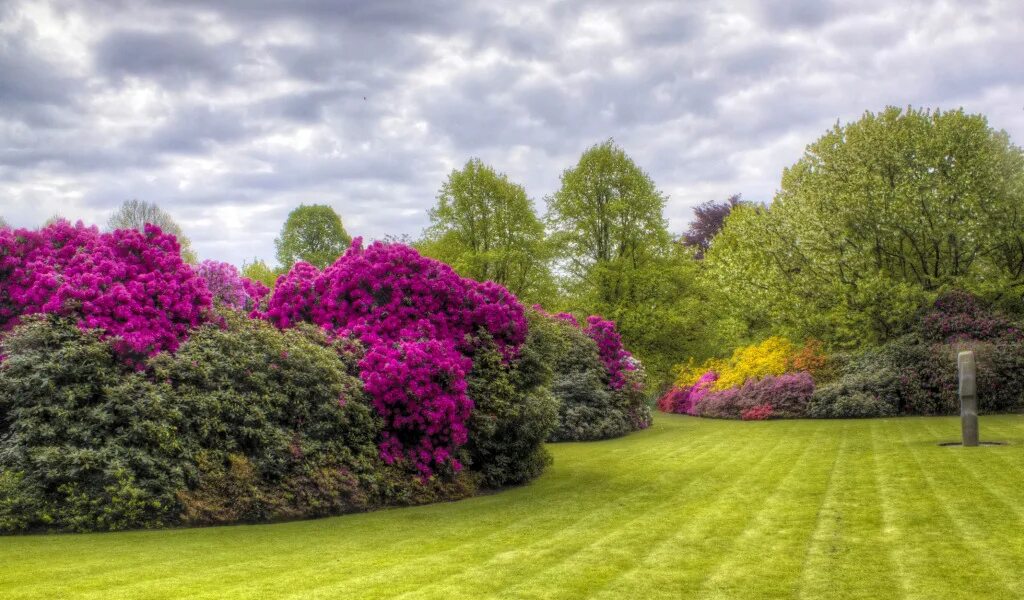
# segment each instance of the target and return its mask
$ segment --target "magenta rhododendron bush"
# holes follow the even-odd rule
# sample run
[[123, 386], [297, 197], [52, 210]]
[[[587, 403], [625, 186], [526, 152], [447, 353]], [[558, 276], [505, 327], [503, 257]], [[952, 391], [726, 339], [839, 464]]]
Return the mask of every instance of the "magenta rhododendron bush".
[[277, 282], [266, 311], [260, 315], [283, 329], [303, 321], [315, 323], [337, 337], [352, 336], [365, 344], [369, 350], [361, 363], [362, 377], [377, 409], [386, 422], [381, 455], [389, 462], [403, 458], [415, 465], [424, 476], [429, 476], [436, 466], [447, 463], [459, 468], [453, 457], [455, 449], [466, 442], [466, 426], [473, 404], [466, 394], [466, 378], [474, 351], [486, 333], [507, 360], [516, 357], [528, 331], [523, 308], [515, 297], [500, 285], [461, 278], [446, 264], [424, 257], [408, 246], [376, 242], [365, 248], [358, 237], [345, 254], [321, 273], [310, 264], [298, 263]]
[[613, 389], [621, 389], [626, 383], [626, 372], [636, 370], [636, 363], [632, 360], [632, 356], [623, 346], [620, 335], [616, 330], [616, 326], [614, 322], [595, 315], [587, 317], [587, 326], [583, 331], [597, 343], [601, 359], [604, 364], [609, 376], [609, 386]]
[[0, 229], [0, 329], [7, 330], [17, 324], [23, 315], [45, 313], [75, 317], [82, 328], [103, 330], [118, 352], [136, 364], [147, 356], [166, 350], [174, 351], [188, 335], [189, 330], [202, 323], [211, 304], [211, 296], [203, 280], [182, 259], [176, 238], [149, 224], [143, 232], [125, 229], [103, 234], [95, 227], [59, 221], [36, 231]]
[[212, 260], [204, 260], [195, 268], [198, 275], [203, 278], [214, 300], [236, 310], [252, 310], [257, 308], [261, 300], [269, 294], [269, 288], [262, 283], [242, 276], [233, 264]]

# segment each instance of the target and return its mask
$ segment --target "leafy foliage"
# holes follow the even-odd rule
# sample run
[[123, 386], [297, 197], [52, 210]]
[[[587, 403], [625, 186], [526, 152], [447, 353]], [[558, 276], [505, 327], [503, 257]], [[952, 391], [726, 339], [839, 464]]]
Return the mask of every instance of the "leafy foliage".
[[187, 461], [188, 443], [180, 437], [189, 408], [140, 374], [132, 372], [100, 338], [99, 331], [81, 331], [72, 320], [51, 315], [27, 318], [22, 326], [3, 336], [2, 351], [5, 356], [0, 370], [0, 532], [46, 529], [73, 531], [104, 530], [159, 526], [176, 522], [178, 510], [176, 494], [194, 474]]
[[309, 263], [320, 269], [334, 262], [351, 243], [351, 238], [343, 226], [341, 218], [329, 205], [301, 205], [290, 212], [275, 243], [278, 261], [283, 269], [287, 269], [297, 262], [301, 261]]
[[468, 424], [469, 436], [465, 449], [470, 469], [479, 474], [483, 487], [493, 488], [524, 483], [538, 477], [552, 460], [543, 444], [557, 425], [559, 402], [549, 389], [552, 373], [545, 347], [546, 339], [543, 333], [532, 326], [532, 318], [529, 333], [518, 358], [509, 364], [492, 344], [486, 344], [475, 354], [472, 370], [467, 378], [468, 393], [475, 405]]
[[436, 205], [430, 212], [430, 225], [418, 247], [423, 254], [449, 264], [461, 275], [480, 281], [493, 281], [505, 287], [520, 298], [539, 298], [554, 291], [550, 263], [550, 254], [546, 241], [544, 227], [524, 189], [478, 159], [470, 159], [461, 170], [453, 170], [439, 192]]
[[[999, 297], [1022, 282], [1024, 259], [1021, 228], [1024, 210], [1024, 155], [1003, 133], [992, 130], [983, 117], [958, 111], [938, 112], [890, 108], [878, 114], [867, 113], [857, 122], [835, 127], [808, 147], [802, 159], [784, 172], [780, 191], [769, 208], [742, 207], [734, 209], [707, 254], [707, 271], [721, 302], [754, 327], [774, 324], [776, 331], [796, 337], [814, 337], [846, 347], [881, 343], [906, 333], [918, 310], [944, 289], [955, 287]], [[1020, 311], [1019, 298], [1011, 301]]]

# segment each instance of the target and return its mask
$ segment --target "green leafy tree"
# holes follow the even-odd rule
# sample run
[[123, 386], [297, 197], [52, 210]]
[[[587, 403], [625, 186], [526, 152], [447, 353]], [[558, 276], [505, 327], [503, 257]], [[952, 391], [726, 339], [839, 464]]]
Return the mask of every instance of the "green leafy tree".
[[768, 209], [736, 208], [712, 243], [705, 263], [722, 300], [746, 318], [791, 335], [811, 335], [840, 344], [852, 345], [889, 339], [903, 331], [914, 312], [943, 289], [959, 287], [1018, 304], [1024, 279], [1024, 155], [1004, 133], [992, 130], [983, 116], [966, 114], [961, 110], [946, 112], [889, 108], [878, 114], [867, 113], [857, 122], [835, 127], [809, 146], [801, 160], [784, 172], [780, 191]]
[[667, 198], [656, 188], [652, 179], [630, 159], [622, 149], [609, 140], [585, 151], [576, 166], [564, 171], [561, 177], [561, 187], [549, 200], [548, 220], [559, 257], [567, 277], [567, 285], [579, 299], [591, 306], [616, 306], [623, 302], [638, 301], [638, 277], [660, 257], [664, 256], [671, 245], [663, 212]]
[[617, 321], [627, 346], [648, 365], [648, 372], [655, 380], [667, 377], [669, 366], [691, 351], [698, 328], [693, 307], [697, 266], [691, 250], [671, 240], [663, 214], [666, 198], [646, 173], [631, 160], [621, 148], [610, 140], [587, 149], [575, 166], [563, 172], [561, 188], [549, 199], [548, 221], [564, 281], [568, 308], [581, 312], [602, 314]]
[[258, 281], [266, 285], [271, 288], [273, 288], [279, 275], [283, 272], [270, 267], [261, 259], [255, 259], [251, 262], [244, 262], [241, 272], [242, 275], [254, 281]]
[[468, 161], [462, 170], [453, 170], [439, 192], [436, 205], [429, 213], [431, 223], [418, 246], [422, 253], [452, 265], [461, 275], [481, 281], [490, 280], [501, 284], [518, 296], [528, 299], [539, 299], [553, 291], [549, 252], [544, 227], [523, 187], [508, 180], [507, 176], [474, 158]]
[[321, 269], [334, 262], [351, 244], [351, 238], [343, 226], [341, 218], [329, 205], [301, 205], [290, 212], [279, 237], [275, 241], [278, 261], [283, 270], [289, 269], [295, 262], [305, 261]]
[[[190, 239], [185, 236], [181, 227], [170, 215], [156, 204], [135, 199], [131, 199], [124, 202], [108, 219], [107, 226], [109, 230], [122, 229], [134, 229], [142, 232], [146, 223], [159, 226], [163, 232], [172, 234], [176, 237], [181, 249], [182, 258], [189, 263], [196, 263], [199, 259], [192, 248]], [[63, 218], [55, 214], [50, 220], [54, 221]]]

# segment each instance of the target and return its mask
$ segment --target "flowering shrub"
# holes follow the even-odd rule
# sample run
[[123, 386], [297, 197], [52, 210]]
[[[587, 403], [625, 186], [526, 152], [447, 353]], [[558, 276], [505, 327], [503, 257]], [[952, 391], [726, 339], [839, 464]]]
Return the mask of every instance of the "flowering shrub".
[[771, 375], [780, 375], [788, 372], [805, 371], [815, 374], [823, 370], [828, 362], [821, 349], [821, 343], [816, 340], [809, 340], [802, 346], [797, 346], [787, 338], [775, 336], [753, 345], [737, 348], [729, 359], [711, 359], [699, 365], [691, 363], [677, 367], [678, 373], [675, 385], [683, 389], [691, 387], [707, 373], [713, 371], [718, 375], [712, 386], [713, 390], [723, 390], [741, 385], [749, 379], [758, 379]]
[[278, 278], [264, 312], [254, 311], [253, 316], [268, 320], [279, 328], [285, 329], [302, 322], [313, 322], [313, 311], [318, 299], [316, 285], [321, 272], [311, 264], [301, 261], [294, 264], [288, 272]]
[[458, 352], [449, 342], [429, 341], [402, 341], [394, 345], [380, 344], [372, 347], [360, 363], [360, 375], [378, 413], [384, 418], [385, 424], [380, 445], [382, 458], [389, 464], [400, 458], [406, 458], [426, 477], [432, 473], [433, 466], [450, 462], [457, 471], [462, 468], [451, 452], [468, 441], [466, 425], [474, 404], [466, 394], [466, 376], [472, 365], [471, 361]]
[[741, 414], [741, 420], [765, 420], [772, 416], [773, 412], [773, 408], [770, 404], [764, 403], [766, 404], [760, 404], [745, 410]]
[[175, 350], [191, 329], [204, 320], [211, 301], [205, 282], [182, 260], [177, 239], [148, 224], [143, 232], [128, 229], [101, 234], [97, 228], [60, 221], [36, 231], [0, 229], [0, 329], [7, 330], [17, 324], [23, 315], [45, 313], [74, 317], [81, 328], [102, 330], [104, 338], [110, 338], [119, 354], [137, 365], [146, 356], [165, 350]]
[[465, 394], [465, 377], [472, 363], [464, 360], [472, 357], [480, 345], [483, 333], [508, 362], [516, 357], [528, 331], [522, 305], [505, 288], [492, 282], [480, 283], [460, 277], [448, 265], [422, 256], [409, 246], [376, 242], [365, 248], [357, 237], [345, 254], [322, 272], [307, 263], [297, 263], [288, 274], [279, 278], [265, 312], [255, 313], [284, 329], [302, 321], [315, 323], [336, 337], [355, 337], [369, 348], [361, 367], [361, 375], [377, 409], [387, 421], [380, 448], [385, 460], [407, 459], [427, 478], [441, 463], [458, 467], [454, 451], [466, 441], [465, 426], [473, 405]]
[[758, 415], [765, 413], [765, 405], [771, 409], [769, 415], [784, 418], [794, 418], [806, 416], [808, 404], [814, 392], [814, 381], [808, 373], [802, 372], [749, 380], [741, 386], [709, 392], [695, 405], [694, 413], [700, 416], [723, 418], [743, 418], [744, 412], [753, 409], [757, 409], [751, 414]]
[[693, 385], [686, 387], [673, 386], [659, 401], [659, 409], [665, 412], [672, 412], [682, 414], [695, 414], [694, 409], [698, 402], [705, 397], [719, 377], [715, 371], [706, 371]]
[[953, 291], [940, 296], [935, 302], [931, 311], [925, 315], [921, 321], [921, 330], [927, 341], [949, 343], [968, 340], [989, 341], [1003, 340], [1017, 342], [1024, 340], [1024, 333], [1006, 318], [984, 307], [976, 296], [964, 291]]
[[609, 377], [609, 387], [614, 390], [620, 390], [626, 383], [626, 373], [637, 368], [631, 360], [632, 356], [622, 345], [621, 337], [616, 330], [615, 323], [595, 315], [588, 317], [584, 332], [596, 342], [601, 360], [604, 365]]
[[229, 263], [211, 260], [204, 260], [195, 268], [198, 275], [204, 279], [214, 301], [236, 310], [254, 310], [258, 307], [262, 299], [269, 294], [269, 288], [263, 284], [241, 276], [237, 268]]

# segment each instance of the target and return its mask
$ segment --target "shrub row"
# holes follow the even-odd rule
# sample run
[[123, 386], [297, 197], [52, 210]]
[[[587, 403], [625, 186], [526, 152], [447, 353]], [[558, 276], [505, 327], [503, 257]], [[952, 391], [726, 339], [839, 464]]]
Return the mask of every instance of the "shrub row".
[[585, 327], [525, 310], [503, 287], [462, 279], [446, 266], [401, 245], [374, 244], [364, 249], [359, 241], [323, 272], [301, 262], [279, 279], [273, 292], [240, 276], [231, 265], [207, 261], [193, 268], [181, 262], [175, 239], [158, 231], [106, 233], [61, 222], [38, 232], [3, 230], [0, 244], [0, 323], [7, 331], [0, 340], [0, 531], [84, 531], [299, 518], [463, 497], [479, 488], [521, 484], [539, 475], [551, 460], [542, 443], [547, 439], [594, 439], [618, 435], [650, 424], [639, 364], [625, 350], [612, 322], [592, 316]]

